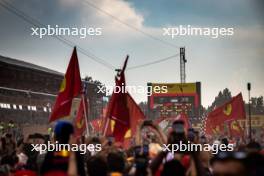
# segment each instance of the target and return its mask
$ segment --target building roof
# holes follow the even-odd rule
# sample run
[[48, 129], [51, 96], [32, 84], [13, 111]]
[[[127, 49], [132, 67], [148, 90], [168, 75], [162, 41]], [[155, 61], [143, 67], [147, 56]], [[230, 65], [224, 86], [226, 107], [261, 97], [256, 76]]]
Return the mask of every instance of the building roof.
[[63, 73], [53, 70], [40, 66], [30, 63], [24, 61], [11, 58], [3, 56], [0, 55], [0, 62], [5, 63], [11, 65], [22, 67], [44, 72], [57, 75], [63, 75]]

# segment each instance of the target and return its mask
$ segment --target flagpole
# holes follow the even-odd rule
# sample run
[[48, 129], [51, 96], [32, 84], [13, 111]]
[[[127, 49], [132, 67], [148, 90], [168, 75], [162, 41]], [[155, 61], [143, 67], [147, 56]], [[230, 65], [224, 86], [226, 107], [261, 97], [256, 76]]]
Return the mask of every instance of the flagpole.
[[105, 127], [104, 126], [103, 136], [107, 135], [106, 134], [109, 123], [109, 121], [110, 121], [108, 117], [106, 117], [107, 119]]
[[251, 83], [249, 83], [247, 84], [248, 96], [248, 110], [249, 120], [248, 118], [249, 122], [249, 139], [251, 143], [252, 140], [252, 133], [251, 118], [251, 100], [250, 93], [251, 87]]
[[[106, 134], [110, 120], [108, 114], [108, 112], [106, 114], [106, 122], [104, 123], [103, 136], [106, 136]], [[120, 75], [120, 71], [121, 73], [122, 69], [115, 69], [115, 70], [117, 73], [116, 77], [119, 77]], [[108, 109], [109, 107], [107, 107], [107, 111], [108, 111], [110, 110]], [[125, 63], [124, 68], [126, 65]], [[128, 57], [127, 55], [127, 57], [126, 60]]]
[[[114, 70], [118, 73], [117, 74], [115, 78], [117, 79], [120, 78], [123, 73], [124, 75], [124, 72], [126, 68], [129, 56], [130, 55], [127, 55], [123, 66], [122, 69], [116, 69]], [[108, 113], [106, 115], [107, 120], [106, 118], [106, 122], [103, 130], [104, 130], [103, 132], [103, 136], [105, 136], [109, 125], [109, 123], [111, 123], [110, 119], [108, 118], [110, 117]], [[109, 111], [109, 110], [110, 109], [106, 110]], [[112, 107], [107, 107], [110, 108]], [[112, 95], [113, 97], [113, 94]], [[110, 127], [111, 129], [111, 126]]]
[[87, 107], [85, 101], [86, 96], [85, 95], [85, 91], [82, 95], [82, 100], [83, 102], [82, 103], [84, 107], [83, 106], [85, 119], [86, 127], [86, 133], [87, 137], [90, 135], [88, 122]]

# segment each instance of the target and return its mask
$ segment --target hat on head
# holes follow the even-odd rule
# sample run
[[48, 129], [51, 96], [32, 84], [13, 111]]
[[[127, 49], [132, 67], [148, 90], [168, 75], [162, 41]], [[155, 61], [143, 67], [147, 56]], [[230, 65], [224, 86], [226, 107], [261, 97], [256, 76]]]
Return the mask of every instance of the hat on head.
[[55, 126], [54, 132], [55, 136], [55, 139], [60, 143], [68, 143], [69, 141], [69, 139], [70, 135], [74, 133], [74, 129], [72, 124], [70, 122], [66, 121], [58, 121], [56, 125]]

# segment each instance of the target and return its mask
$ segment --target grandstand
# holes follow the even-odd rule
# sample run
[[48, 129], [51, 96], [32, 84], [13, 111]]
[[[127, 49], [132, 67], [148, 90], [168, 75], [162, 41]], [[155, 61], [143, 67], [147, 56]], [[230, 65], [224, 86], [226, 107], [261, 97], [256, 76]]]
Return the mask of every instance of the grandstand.
[[[0, 56], [0, 121], [6, 122], [12, 120], [16, 123], [27, 124], [46, 124], [48, 121], [48, 117], [51, 112], [51, 109], [53, 105], [61, 82], [64, 74], [50, 69], [33, 64], [29, 63], [23, 61], [2, 56]], [[95, 102], [91, 105], [90, 114], [90, 118], [95, 118], [101, 116], [104, 95], [95, 93], [97, 86], [91, 82], [87, 84], [89, 94], [88, 95], [90, 102]], [[74, 101], [72, 111], [70, 118], [74, 117], [79, 102], [77, 97]]]

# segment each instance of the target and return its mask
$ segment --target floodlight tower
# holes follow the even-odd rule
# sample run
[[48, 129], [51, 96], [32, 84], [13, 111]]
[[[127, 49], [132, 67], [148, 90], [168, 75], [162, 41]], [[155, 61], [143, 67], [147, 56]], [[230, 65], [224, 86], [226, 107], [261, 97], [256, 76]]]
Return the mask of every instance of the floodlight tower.
[[180, 75], [181, 83], [186, 83], [186, 75], [185, 68], [185, 64], [187, 61], [185, 58], [185, 47], [181, 47], [180, 50]]

